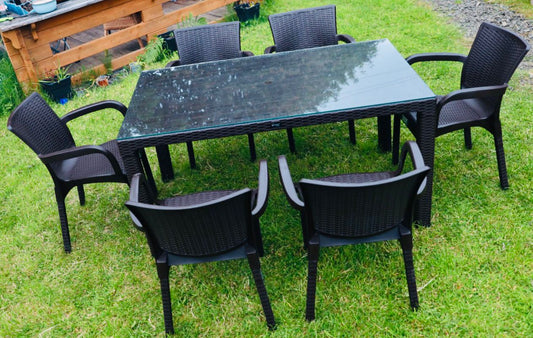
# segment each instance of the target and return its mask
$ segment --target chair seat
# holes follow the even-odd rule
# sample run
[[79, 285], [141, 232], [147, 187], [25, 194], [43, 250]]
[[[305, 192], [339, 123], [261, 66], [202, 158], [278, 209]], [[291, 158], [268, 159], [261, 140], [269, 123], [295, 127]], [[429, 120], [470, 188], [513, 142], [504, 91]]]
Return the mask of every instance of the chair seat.
[[373, 182], [390, 178], [394, 177], [395, 173], [391, 171], [386, 172], [361, 173], [343, 174], [332, 176], [315, 179], [321, 181], [333, 182], [338, 183], [358, 183]]
[[131, 15], [125, 16], [106, 23], [104, 23], [104, 30], [108, 31], [109, 30], [121, 30], [130, 27], [139, 23], [142, 21], [138, 15], [137, 14], [133, 14]]
[[224, 190], [222, 191], [209, 191], [196, 193], [188, 195], [183, 195], [167, 198], [163, 200], [158, 201], [158, 204], [164, 206], [181, 207], [185, 207], [209, 202], [223, 197], [232, 194], [238, 190]]
[[[488, 106], [478, 99], [471, 99], [467, 100], [453, 101], [443, 106], [439, 114], [438, 129], [447, 129], [452, 128], [457, 125], [457, 129], [461, 129], [466, 124], [471, 124], [477, 121], [482, 121], [487, 119], [492, 115]], [[411, 130], [417, 122], [416, 113], [412, 112], [404, 115], [404, 121]]]
[[438, 128], [444, 128], [465, 123], [469, 123], [486, 119], [492, 114], [487, 113], [491, 110], [485, 108], [485, 105], [478, 99], [472, 99], [470, 100], [464, 100], [451, 102], [443, 107], [439, 117]]
[[[58, 177], [66, 181], [71, 181], [82, 180], [87, 181], [88, 178], [93, 177], [95, 178], [113, 175], [116, 173], [115, 172], [109, 161], [102, 154], [92, 154], [83, 156], [62, 162], [61, 168], [58, 168]], [[125, 176], [125, 170], [119, 150], [117, 140], [113, 140], [100, 145], [101, 146], [112, 153], [117, 160], [122, 171]]]

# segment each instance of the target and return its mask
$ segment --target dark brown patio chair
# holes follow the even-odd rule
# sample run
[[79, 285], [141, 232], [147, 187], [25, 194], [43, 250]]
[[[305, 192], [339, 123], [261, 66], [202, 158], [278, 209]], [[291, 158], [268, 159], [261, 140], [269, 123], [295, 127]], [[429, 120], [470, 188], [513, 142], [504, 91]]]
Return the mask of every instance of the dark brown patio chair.
[[[212, 61], [231, 59], [240, 57], [253, 56], [253, 53], [246, 51], [241, 51], [240, 38], [240, 25], [238, 21], [224, 23], [212, 24], [174, 30], [174, 34], [178, 51], [179, 59], [167, 63], [166, 67], [170, 67]], [[248, 134], [248, 139], [250, 151], [250, 157], [253, 162], [256, 158], [255, 144], [253, 134]], [[190, 163], [191, 168], [195, 168], [196, 164], [192, 142], [187, 142], [187, 146]]]
[[[307, 48], [311, 48], [338, 44], [341, 41], [347, 43], [355, 42], [355, 39], [349, 35], [343, 34], [337, 34], [336, 15], [336, 7], [332, 5], [310, 8], [269, 15], [269, 20], [274, 42], [274, 45], [266, 48], [264, 53], [282, 52]], [[355, 145], [356, 139], [354, 125], [354, 120], [348, 120], [350, 141]], [[292, 128], [288, 128], [287, 133], [291, 152], [296, 152]]]
[[72, 188], [77, 187], [81, 206], [85, 204], [84, 184], [102, 182], [113, 182], [128, 183], [119, 152], [116, 139], [100, 145], [89, 145], [77, 146], [68, 127], [67, 122], [90, 113], [109, 108], [119, 111], [123, 116], [126, 112], [126, 107], [120, 102], [108, 100], [99, 102], [79, 108], [59, 118], [51, 108], [38, 93], [32, 93], [14, 110], [8, 120], [7, 128], [20, 138], [37, 154], [39, 158], [46, 166], [54, 182], [64, 247], [65, 252], [71, 252], [71, 245], [65, 203], [65, 198]]
[[[501, 189], [507, 189], [509, 185], [507, 175], [500, 118], [500, 106], [509, 81], [515, 70], [531, 47], [523, 38], [508, 30], [489, 23], [482, 23], [478, 31], [468, 56], [452, 53], [429, 53], [412, 55], [406, 59], [409, 64], [425, 61], [454, 61], [463, 63], [460, 85], [460, 89], [452, 92], [447, 95], [438, 97], [437, 106], [438, 123], [436, 130], [437, 137], [453, 131], [463, 129], [466, 149], [472, 149], [471, 132], [471, 127], [482, 127], [493, 135], [495, 145]], [[415, 137], [419, 137], [417, 114], [413, 113], [401, 115], [395, 115], [393, 131], [393, 162], [397, 163], [400, 138], [400, 120], [403, 120]]]
[[260, 163], [258, 190], [251, 190], [247, 188], [238, 190], [202, 192], [190, 195], [178, 196], [161, 200], [150, 194], [143, 176], [137, 174], [133, 177], [130, 190], [130, 199], [126, 204], [130, 211], [132, 219], [137, 228], [145, 233], [152, 255], [155, 259], [161, 290], [166, 333], [174, 333], [169, 282], [169, 266], [246, 258], [251, 269], [269, 329], [275, 327], [275, 321], [261, 272], [259, 257], [263, 255], [263, 246], [259, 223], [259, 218], [266, 208], [268, 196], [268, 180], [267, 163], [263, 159]]
[[[279, 169], [283, 187], [290, 204], [301, 212], [304, 246], [308, 252], [308, 276], [306, 318], [309, 322], [315, 318], [315, 301], [317, 270], [320, 247], [327, 247], [399, 239], [402, 248], [411, 306], [414, 309], [418, 307], [418, 299], [412, 253], [412, 218], [414, 206], [417, 198], [425, 189], [425, 178], [430, 168], [425, 166], [417, 143], [410, 141], [403, 147], [400, 164], [396, 171], [388, 172], [345, 174], [316, 179], [303, 179], [294, 185], [285, 156], [279, 156]], [[402, 173], [407, 153], [409, 153], [413, 163], [414, 170]]]

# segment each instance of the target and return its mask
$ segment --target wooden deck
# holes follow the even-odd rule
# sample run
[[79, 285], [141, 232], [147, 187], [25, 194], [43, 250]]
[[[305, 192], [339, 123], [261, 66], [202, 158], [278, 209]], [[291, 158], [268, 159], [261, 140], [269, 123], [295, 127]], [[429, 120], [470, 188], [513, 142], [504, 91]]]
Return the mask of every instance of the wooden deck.
[[[68, 47], [72, 48], [104, 36], [103, 24], [90, 29], [67, 37], [66, 40]], [[95, 66], [103, 64], [106, 57], [103, 52], [72, 64], [69, 68], [69, 72], [75, 73], [81, 70], [90, 69]], [[109, 55], [113, 58], [119, 57], [141, 48], [136, 39], [113, 48], [108, 51]], [[165, 14], [193, 4], [199, 0], [177, 0], [166, 2], [163, 6]], [[228, 13], [227, 8], [223, 7], [205, 14], [198, 16], [203, 17], [210, 23], [216, 22], [222, 20]], [[53, 49], [61, 51], [65, 50], [65, 45], [64, 40], [59, 40], [55, 43], [49, 45]], [[170, 30], [177, 28], [177, 24], [169, 27]], [[147, 40], [145, 36], [142, 40], [146, 46]]]
[[[72, 82], [76, 83], [108, 72], [109, 68], [116, 70], [128, 65], [144, 52], [137, 39], [142, 39], [144, 44], [155, 36], [175, 27], [179, 21], [186, 19], [191, 15], [199, 15], [207, 18], [208, 22], [217, 21], [227, 15], [227, 6], [233, 4], [234, 0], [65, 0], [58, 4], [57, 10], [48, 13], [20, 16], [11, 21], [0, 23], [0, 33], [18, 80], [26, 93], [36, 89], [39, 80], [52, 74], [60, 67], [70, 67], [69, 72], [73, 73]], [[133, 14], [141, 19], [138, 23], [113, 32], [109, 34], [104, 34], [104, 24]]]

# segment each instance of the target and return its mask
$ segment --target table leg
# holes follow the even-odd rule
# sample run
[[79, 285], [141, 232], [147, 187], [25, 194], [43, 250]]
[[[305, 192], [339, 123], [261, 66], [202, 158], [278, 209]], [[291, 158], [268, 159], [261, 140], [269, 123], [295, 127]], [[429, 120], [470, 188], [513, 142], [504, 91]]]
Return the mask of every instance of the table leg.
[[156, 151], [160, 168], [161, 174], [162, 179], [164, 182], [172, 180], [174, 177], [173, 169], [170, 154], [168, 145], [164, 145], [160, 146], [156, 146]]
[[391, 124], [390, 115], [384, 116], [378, 116], [377, 121], [378, 119], [378, 146], [381, 151], [388, 152], [391, 150]]
[[436, 123], [435, 103], [433, 102], [425, 111], [421, 110], [418, 113], [419, 130], [418, 135], [417, 142], [419, 146], [426, 165], [431, 168], [427, 176], [426, 189], [419, 199], [415, 211], [415, 221], [424, 226], [431, 226], [431, 211], [432, 201], [433, 179], [434, 158]]

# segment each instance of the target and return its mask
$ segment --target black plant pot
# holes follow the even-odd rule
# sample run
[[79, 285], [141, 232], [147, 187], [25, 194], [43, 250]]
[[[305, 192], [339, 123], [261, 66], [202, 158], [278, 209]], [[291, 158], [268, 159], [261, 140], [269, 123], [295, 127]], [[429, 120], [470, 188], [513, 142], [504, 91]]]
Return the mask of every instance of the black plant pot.
[[260, 3], [256, 3], [256, 4], [250, 7], [248, 4], [244, 4], [234, 5], [234, 9], [240, 22], [245, 22], [249, 20], [256, 19], [259, 17], [260, 11]]
[[50, 98], [56, 102], [60, 102], [61, 99], [67, 99], [72, 97], [71, 81], [71, 77], [69, 76], [57, 82], [55, 78], [47, 80], [44, 80], [39, 82], [42, 89]]
[[173, 51], [177, 51], [177, 46], [176, 41], [174, 35], [172, 31], [171, 31], [164, 33], [157, 36], [162, 38], [164, 42], [164, 47], [168, 50]]

